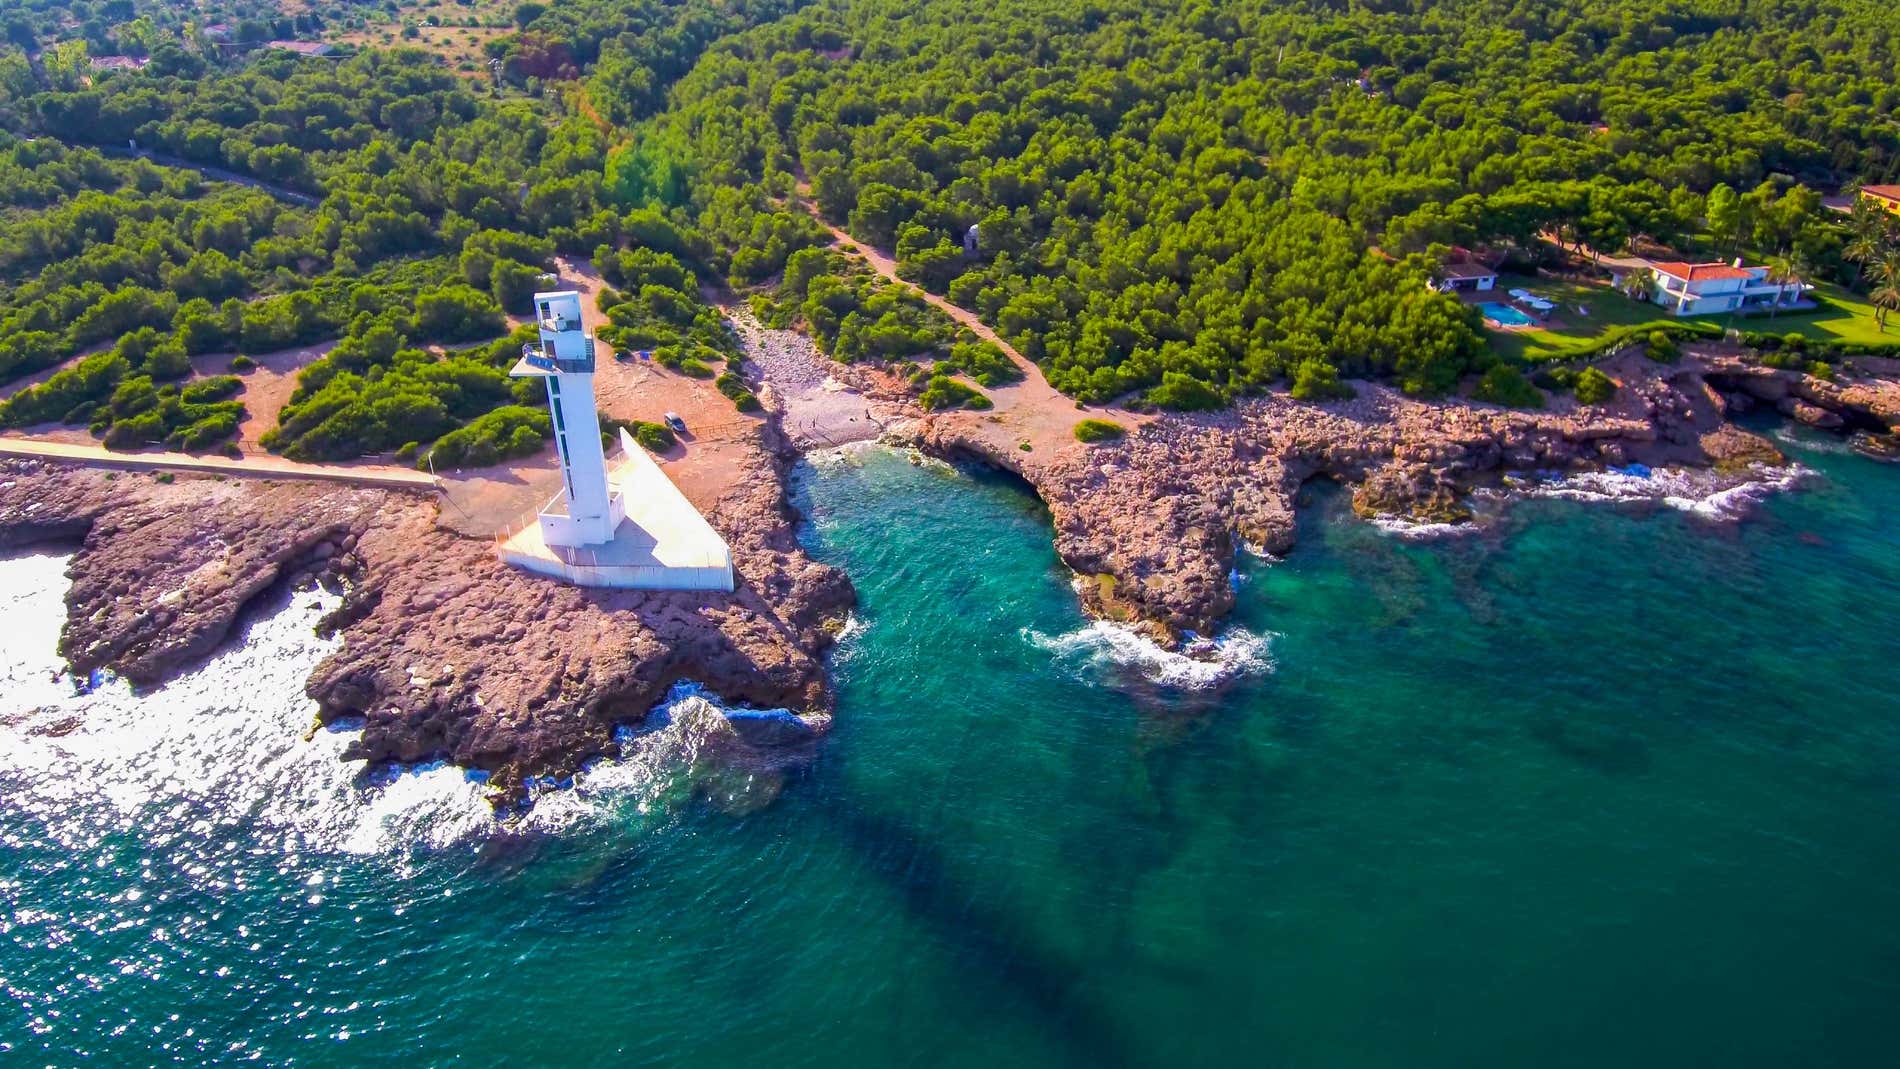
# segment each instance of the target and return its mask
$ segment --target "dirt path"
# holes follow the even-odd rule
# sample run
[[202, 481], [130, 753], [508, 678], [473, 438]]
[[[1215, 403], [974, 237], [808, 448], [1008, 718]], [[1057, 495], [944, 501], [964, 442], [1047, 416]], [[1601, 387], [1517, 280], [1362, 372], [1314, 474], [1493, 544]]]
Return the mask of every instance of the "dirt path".
[[408, 468], [383, 465], [337, 465], [303, 464], [268, 455], [233, 458], [220, 455], [199, 455], [169, 452], [116, 452], [101, 446], [71, 442], [8, 437], [0, 439], [0, 455], [75, 462], [89, 466], [131, 470], [175, 470], [249, 477], [308, 479], [374, 486], [410, 488], [433, 488], [437, 481], [427, 473]]
[[1154, 417], [1115, 406], [1084, 406], [1051, 387], [1038, 366], [997, 335], [972, 312], [900, 279], [894, 259], [824, 219], [809, 195], [809, 185], [801, 180], [797, 186], [801, 207], [832, 234], [841, 251], [858, 256], [887, 281], [916, 290], [926, 302], [1005, 353], [1023, 375], [1015, 384], [983, 388], [995, 407], [987, 412], [958, 413], [951, 416], [982, 424], [983, 437], [1012, 443], [1013, 448], [1058, 449], [1074, 444], [1073, 427], [1081, 419], [1091, 415], [1109, 418], [1130, 428]]
[[193, 371], [202, 377], [236, 374], [243, 383], [243, 390], [234, 398], [245, 405], [246, 416], [239, 426], [237, 441], [241, 452], [262, 454], [261, 436], [276, 425], [280, 411], [296, 389], [299, 372], [305, 367], [327, 355], [338, 342], [332, 340], [253, 357], [255, 367], [242, 371], [233, 372], [229, 366], [235, 354], [225, 353], [205, 354], [192, 358]]

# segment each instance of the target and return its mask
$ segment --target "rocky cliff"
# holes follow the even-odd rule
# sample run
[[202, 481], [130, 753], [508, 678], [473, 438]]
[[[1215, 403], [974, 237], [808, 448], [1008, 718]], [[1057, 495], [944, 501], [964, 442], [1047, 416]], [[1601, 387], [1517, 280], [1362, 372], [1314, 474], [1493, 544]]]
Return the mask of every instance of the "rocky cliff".
[[215, 650], [265, 592], [308, 577], [342, 582], [345, 600], [327, 625], [341, 632], [342, 646], [314, 671], [307, 688], [325, 720], [361, 716], [365, 726], [352, 754], [376, 762], [441, 759], [492, 772], [499, 794], [510, 797], [529, 776], [567, 774], [610, 748], [614, 724], [638, 720], [680, 679], [697, 680], [731, 701], [820, 711], [831, 701], [820, 657], [853, 593], [842, 572], [814, 562], [798, 548], [782, 490], [787, 460], [770, 428], [761, 426], [750, 476], [728, 490], [708, 514], [732, 547], [740, 587], [731, 595], [583, 590], [525, 574], [499, 563], [489, 541], [466, 538], [436, 526], [436, 503], [422, 495], [317, 484], [112, 473], [24, 461], [0, 463], [0, 549], [48, 543], [76, 545], [62, 650], [78, 673], [109, 668], [140, 684], [155, 684]]
[[1743, 481], [1755, 466], [1785, 463], [1771, 442], [1726, 422], [1729, 414], [1762, 399], [1782, 404], [1783, 409], [1814, 424], [1892, 430], [1900, 425], [1900, 384], [1877, 373], [1835, 383], [1704, 353], [1669, 367], [1632, 355], [1606, 367], [1622, 386], [1610, 404], [1590, 407], [1559, 400], [1549, 411], [1523, 412], [1460, 400], [1418, 401], [1378, 385], [1360, 384], [1354, 400], [1320, 405], [1299, 403], [1282, 396], [1250, 399], [1223, 413], [1146, 418], [1119, 442], [1026, 449], [1025, 420], [978, 412], [918, 413], [900, 426], [902, 437], [939, 454], [972, 457], [1019, 474], [1034, 487], [1052, 512], [1059, 555], [1082, 577], [1081, 595], [1092, 614], [1137, 624], [1165, 643], [1214, 630], [1233, 605], [1229, 576], [1240, 543], [1281, 554], [1293, 544], [1295, 495], [1306, 480], [1324, 476], [1350, 487], [1357, 511], [1431, 521], [1463, 519], [1467, 492], [1514, 471], [1580, 471], [1636, 463], [1711, 468]]

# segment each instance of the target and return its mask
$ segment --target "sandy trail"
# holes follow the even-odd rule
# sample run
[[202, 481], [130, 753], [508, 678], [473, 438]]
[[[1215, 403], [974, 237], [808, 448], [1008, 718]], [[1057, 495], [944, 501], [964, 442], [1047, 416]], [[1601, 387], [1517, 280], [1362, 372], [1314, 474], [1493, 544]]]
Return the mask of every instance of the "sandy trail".
[[841, 251], [859, 257], [887, 281], [916, 291], [924, 301], [1004, 352], [1023, 375], [1016, 383], [982, 389], [994, 405], [986, 412], [964, 411], [940, 414], [937, 418], [969, 423], [971, 432], [991, 443], [1020, 450], [1051, 452], [1076, 445], [1073, 435], [1074, 424], [1087, 417], [1107, 418], [1132, 429], [1154, 417], [1116, 406], [1086, 406], [1052, 388], [1038, 366], [1000, 337], [972, 312], [900, 279], [895, 261], [889, 255], [861, 241], [823, 218], [809, 195], [809, 185], [801, 180], [798, 189], [800, 206], [831, 233]]

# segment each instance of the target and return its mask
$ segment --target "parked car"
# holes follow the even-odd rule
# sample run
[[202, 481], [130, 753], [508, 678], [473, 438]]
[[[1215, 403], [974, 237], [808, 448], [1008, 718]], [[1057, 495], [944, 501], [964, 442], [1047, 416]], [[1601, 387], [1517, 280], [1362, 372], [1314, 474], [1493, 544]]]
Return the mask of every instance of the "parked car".
[[666, 424], [677, 433], [684, 433], [687, 429], [684, 420], [676, 413], [670, 411], [664, 414], [663, 418]]

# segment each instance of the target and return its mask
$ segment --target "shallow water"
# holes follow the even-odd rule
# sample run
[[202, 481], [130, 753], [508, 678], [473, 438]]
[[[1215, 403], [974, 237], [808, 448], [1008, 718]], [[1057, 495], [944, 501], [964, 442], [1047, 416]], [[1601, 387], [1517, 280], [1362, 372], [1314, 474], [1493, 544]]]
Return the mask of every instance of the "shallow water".
[[812, 551], [852, 572], [863, 600], [834, 664], [841, 695], [835, 731], [814, 765], [783, 783], [709, 769], [696, 756], [697, 698], [677, 694], [670, 720], [508, 829], [488, 818], [477, 783], [450, 767], [365, 776], [338, 758], [348, 733], [311, 730], [300, 679], [328, 647], [308, 634], [323, 596], [301, 593], [202, 671], [143, 698], [110, 681], [85, 697], [52, 678], [61, 557], [0, 563], [0, 1051], [27, 1064], [516, 1064], [1063, 1065], [1886, 1064], [1900, 1033], [1900, 709], [1889, 680], [1900, 624], [1900, 472], [1801, 437], [1810, 478], [1739, 529], [1711, 527], [1696, 509], [1538, 498], [1471, 537], [1414, 542], [1351, 519], [1336, 496], [1315, 491], [1298, 546], [1283, 562], [1242, 562], [1237, 626], [1214, 665], [1173, 659], [1081, 618], [1039, 504], [1017, 485], [861, 448], [808, 466], [798, 489]]

